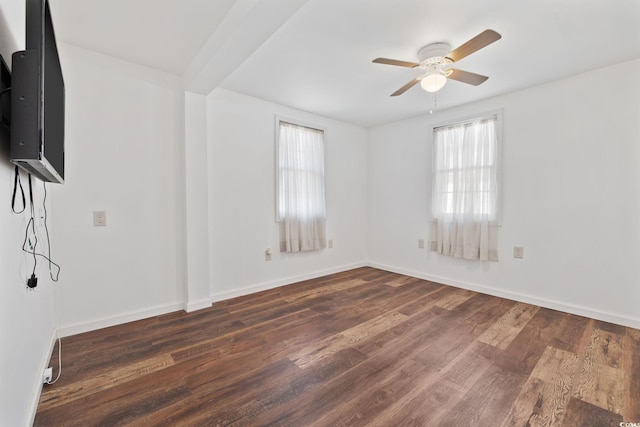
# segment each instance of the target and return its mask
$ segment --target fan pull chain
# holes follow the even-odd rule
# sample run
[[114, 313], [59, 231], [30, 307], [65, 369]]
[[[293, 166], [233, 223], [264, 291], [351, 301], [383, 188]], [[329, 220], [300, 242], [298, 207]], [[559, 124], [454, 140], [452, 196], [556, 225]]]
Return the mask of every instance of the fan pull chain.
[[434, 93], [434, 107], [429, 112], [429, 114], [433, 115], [434, 110], [438, 109], [437, 108], [437, 95], [438, 94]]

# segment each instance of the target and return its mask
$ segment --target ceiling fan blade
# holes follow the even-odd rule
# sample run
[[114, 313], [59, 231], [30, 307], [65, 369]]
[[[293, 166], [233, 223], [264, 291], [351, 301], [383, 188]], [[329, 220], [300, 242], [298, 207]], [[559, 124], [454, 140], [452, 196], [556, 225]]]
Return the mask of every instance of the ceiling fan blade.
[[469, 55], [479, 50], [500, 39], [501, 35], [493, 30], [487, 29], [452, 51], [446, 56], [454, 62], [456, 62]]
[[456, 69], [450, 69], [451, 73], [446, 76], [450, 79], [477, 86], [486, 81], [488, 77], [483, 75]]
[[420, 64], [413, 62], [397, 60], [385, 58], [376, 58], [371, 62], [376, 63], [399, 66], [405, 67], [412, 68], [418, 67]]
[[410, 81], [399, 89], [390, 95], [393, 96], [397, 96], [402, 94], [415, 85], [422, 79], [419, 78], [415, 78]]

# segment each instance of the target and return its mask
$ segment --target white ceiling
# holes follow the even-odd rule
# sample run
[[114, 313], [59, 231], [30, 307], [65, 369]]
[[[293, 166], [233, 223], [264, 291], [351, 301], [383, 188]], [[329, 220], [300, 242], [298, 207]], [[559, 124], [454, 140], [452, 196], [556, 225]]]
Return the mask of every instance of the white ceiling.
[[85, 48], [175, 74], [183, 74], [187, 65], [203, 46], [212, 32], [224, 19], [233, 5], [235, 0], [177, 0], [173, 1], [157, 0], [50, 0], [58, 42], [63, 41]]
[[[182, 76], [187, 89], [204, 94], [219, 86], [230, 90], [367, 127], [421, 114], [433, 108], [436, 101], [438, 109], [462, 104], [640, 57], [640, 1], [632, 0], [292, 0], [50, 0], [58, 40]], [[417, 62], [416, 52], [424, 45], [435, 42], [446, 42], [456, 47], [487, 28], [500, 32], [502, 39], [456, 63], [456, 68], [490, 76], [489, 81], [477, 87], [451, 81], [435, 97], [416, 86], [401, 96], [391, 98], [390, 94], [417, 75], [417, 70], [371, 63], [378, 56]]]

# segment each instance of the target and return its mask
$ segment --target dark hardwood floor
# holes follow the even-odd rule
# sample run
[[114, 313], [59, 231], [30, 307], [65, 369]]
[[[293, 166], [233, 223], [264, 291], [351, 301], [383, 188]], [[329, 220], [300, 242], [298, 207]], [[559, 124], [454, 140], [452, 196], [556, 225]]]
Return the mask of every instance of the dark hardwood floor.
[[[617, 426], [622, 422], [640, 423], [640, 331], [616, 325], [369, 268], [362, 268], [214, 304], [212, 308], [189, 314], [178, 312], [63, 339], [63, 373], [57, 384], [44, 386], [35, 422], [35, 426], [266, 426]], [[51, 366], [57, 367], [57, 352], [54, 348]]]

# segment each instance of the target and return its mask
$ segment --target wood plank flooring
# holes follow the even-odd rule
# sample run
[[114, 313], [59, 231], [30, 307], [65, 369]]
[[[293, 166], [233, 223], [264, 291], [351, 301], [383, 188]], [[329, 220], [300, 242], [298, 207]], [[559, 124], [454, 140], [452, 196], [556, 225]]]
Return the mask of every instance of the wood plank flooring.
[[[178, 312], [63, 339], [63, 373], [58, 383], [43, 387], [34, 426], [43, 426], [411, 426], [618, 426], [621, 422], [640, 423], [640, 331], [370, 268], [362, 268], [214, 304], [211, 308], [188, 314]], [[57, 367], [57, 349], [50, 364]]]

